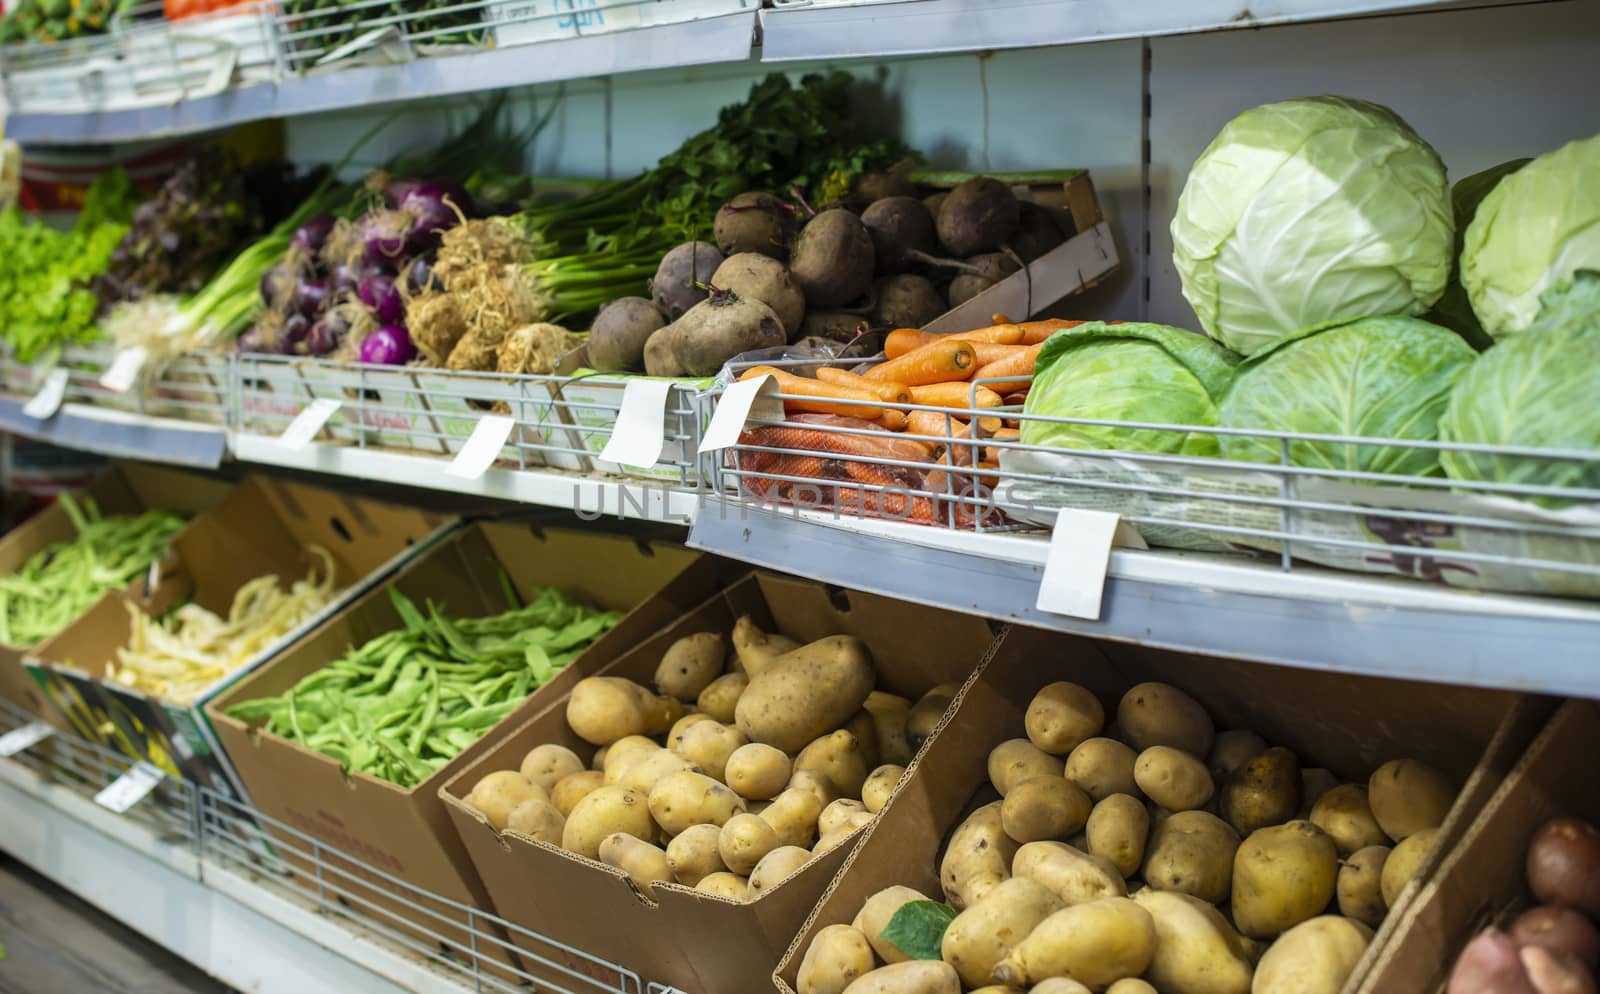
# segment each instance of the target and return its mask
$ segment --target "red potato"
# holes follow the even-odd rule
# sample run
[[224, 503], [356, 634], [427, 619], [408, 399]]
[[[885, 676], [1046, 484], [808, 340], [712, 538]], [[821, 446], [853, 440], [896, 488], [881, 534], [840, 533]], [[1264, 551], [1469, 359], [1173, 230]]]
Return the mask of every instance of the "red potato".
[[1505, 932], [1492, 928], [1478, 934], [1462, 951], [1451, 974], [1446, 994], [1540, 994], [1529, 979], [1515, 942]]
[[1593, 971], [1600, 962], [1600, 931], [1582, 914], [1567, 908], [1545, 906], [1529, 910], [1516, 919], [1508, 931], [1518, 946], [1536, 946], [1566, 953], [1576, 958]]
[[1600, 830], [1579, 818], [1560, 818], [1546, 823], [1534, 835], [1528, 847], [1526, 870], [1528, 885], [1535, 898], [1542, 903], [1574, 908], [1594, 918], [1600, 918]]
[[1537, 994], [1596, 994], [1596, 985], [1590, 970], [1573, 955], [1557, 950], [1552, 950], [1537, 946], [1525, 946], [1520, 951], [1521, 962]]

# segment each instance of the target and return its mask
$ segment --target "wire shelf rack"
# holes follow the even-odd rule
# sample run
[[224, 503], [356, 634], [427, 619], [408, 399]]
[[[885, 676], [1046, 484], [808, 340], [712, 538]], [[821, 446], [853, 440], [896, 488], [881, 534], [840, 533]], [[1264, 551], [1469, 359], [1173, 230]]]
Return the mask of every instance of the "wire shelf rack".
[[0, 354], [0, 387], [13, 396], [25, 398], [39, 391], [52, 370], [63, 369], [68, 374], [62, 404], [84, 404], [122, 411], [139, 416], [168, 418], [225, 427], [228, 407], [229, 362], [224, 354], [186, 353], [164, 362], [145, 363], [129, 390], [119, 391], [106, 387], [101, 381], [115, 362], [115, 351], [105, 346], [66, 347], [56, 360], [30, 364], [20, 362], [8, 352]]

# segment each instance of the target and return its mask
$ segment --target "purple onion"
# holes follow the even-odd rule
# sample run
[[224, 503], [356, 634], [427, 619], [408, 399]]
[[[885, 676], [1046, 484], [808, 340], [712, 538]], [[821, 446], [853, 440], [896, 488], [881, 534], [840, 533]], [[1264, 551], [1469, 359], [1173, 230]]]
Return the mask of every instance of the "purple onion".
[[323, 356], [331, 353], [338, 348], [347, 326], [331, 312], [311, 325], [304, 341], [306, 353], [313, 356]]
[[431, 253], [416, 256], [407, 267], [405, 271], [409, 289], [412, 294], [417, 294], [428, 288], [431, 280], [434, 260]]
[[298, 246], [313, 254], [320, 250], [335, 225], [335, 219], [329, 215], [317, 215], [304, 222], [291, 236], [291, 245]]
[[[470, 206], [470, 199], [461, 189], [438, 183], [424, 183], [407, 192], [399, 208], [412, 216], [413, 223], [410, 229], [410, 239], [413, 246], [420, 249], [436, 244], [442, 232], [457, 225]], [[458, 214], [452, 204], [461, 209], [462, 214]]]
[[279, 263], [264, 272], [259, 282], [259, 291], [264, 302], [270, 307], [276, 307], [289, 299], [294, 288], [295, 276], [286, 265]]
[[363, 218], [359, 225], [365, 257], [369, 263], [391, 269], [398, 263], [407, 246], [407, 238], [412, 228], [412, 215], [408, 212], [393, 210], [378, 210], [370, 213]]
[[316, 318], [325, 308], [329, 300], [328, 284], [324, 280], [303, 278], [296, 282], [291, 301], [293, 310], [309, 318]]
[[360, 281], [357, 296], [381, 324], [396, 324], [404, 319], [404, 302], [393, 276], [383, 273], [365, 275]]
[[399, 208], [408, 193], [429, 181], [421, 177], [398, 177], [388, 181], [383, 188], [383, 195], [388, 208]]
[[283, 354], [297, 354], [303, 351], [302, 346], [309, 332], [311, 325], [310, 320], [302, 314], [294, 314], [285, 320], [281, 333], [280, 350]]
[[386, 324], [369, 333], [362, 341], [359, 352], [360, 361], [369, 364], [401, 365], [412, 359], [417, 353], [406, 327], [395, 324]]
[[236, 349], [240, 352], [267, 352], [271, 351], [266, 345], [259, 329], [253, 326], [241, 333], [236, 342]]
[[330, 268], [326, 281], [330, 293], [336, 295], [346, 290], [355, 290], [363, 273], [343, 263], [338, 263]]

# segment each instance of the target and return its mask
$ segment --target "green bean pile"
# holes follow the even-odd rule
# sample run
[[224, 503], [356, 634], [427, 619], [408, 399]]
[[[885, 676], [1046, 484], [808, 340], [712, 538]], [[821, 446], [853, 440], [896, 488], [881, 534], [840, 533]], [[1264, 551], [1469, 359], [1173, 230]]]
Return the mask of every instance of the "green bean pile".
[[148, 567], [165, 556], [171, 539], [183, 528], [185, 519], [169, 511], [151, 510], [136, 516], [102, 517], [94, 500], [84, 497], [82, 507], [69, 495], [63, 493], [59, 499], [79, 535], [74, 540], [54, 544], [33, 555], [17, 572], [0, 578], [0, 644], [27, 648], [53, 636], [90, 607], [106, 592], [125, 588]]
[[621, 615], [576, 603], [557, 589], [543, 588], [531, 603], [488, 618], [451, 619], [430, 602], [426, 616], [392, 586], [387, 591], [406, 628], [383, 634], [301, 680], [286, 695], [240, 703], [226, 710], [229, 716], [247, 722], [262, 721], [268, 731], [335, 758], [349, 770], [363, 772], [407, 788], [421, 783], [482, 736], [619, 620]]

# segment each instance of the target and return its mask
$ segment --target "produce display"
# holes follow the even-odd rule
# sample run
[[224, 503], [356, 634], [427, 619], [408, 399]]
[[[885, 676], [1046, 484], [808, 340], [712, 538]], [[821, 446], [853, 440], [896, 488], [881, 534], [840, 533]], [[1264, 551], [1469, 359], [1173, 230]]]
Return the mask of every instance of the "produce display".
[[392, 585], [387, 592], [406, 627], [375, 638], [304, 678], [284, 696], [242, 702], [229, 708], [227, 714], [337, 759], [348, 771], [365, 773], [404, 787], [415, 787], [473, 743], [619, 621], [619, 615], [577, 603], [559, 590], [543, 588], [531, 602], [485, 618], [453, 618], [431, 602], [423, 613]]
[[251, 580], [238, 589], [225, 619], [194, 603], [187, 603], [165, 618], [150, 618], [131, 603], [127, 605], [130, 618], [130, 634], [127, 646], [118, 649], [115, 661], [107, 661], [105, 677], [108, 681], [156, 696], [167, 703], [191, 705], [199, 693], [252, 659], [322, 611], [335, 599], [334, 563], [327, 551], [313, 545], [306, 550], [321, 565], [320, 579], [315, 569], [285, 590], [276, 575], [267, 575]]
[[917, 703], [875, 689], [876, 671], [866, 646], [853, 636], [831, 636], [803, 645], [779, 633], [767, 633], [743, 615], [728, 634], [710, 630], [680, 638], [663, 653], [650, 688], [621, 677], [593, 676], [576, 683], [566, 705], [566, 721], [575, 735], [597, 748], [588, 760], [566, 747], [544, 743], [527, 752], [518, 770], [493, 771], [477, 781], [464, 801], [499, 831], [517, 833], [619, 868], [646, 894], [655, 883], [675, 883], [737, 902], [755, 900], [819, 854], [849, 838], [887, 803], [921, 741], [929, 735], [951, 699], [954, 687], [938, 687]]
[[73, 38], [109, 32], [112, 16], [130, 11], [136, 4], [136, 0], [21, 0], [5, 5], [4, 16], [0, 18], [0, 44], [16, 44], [26, 42], [54, 44]]
[[1389, 760], [1364, 783], [1342, 783], [1326, 770], [1303, 768], [1297, 754], [1244, 729], [1218, 731], [1204, 707], [1178, 688], [1160, 683], [1137, 684], [1122, 697], [1112, 715], [1088, 689], [1063, 681], [1043, 686], [1028, 705], [1019, 737], [994, 745], [987, 763], [989, 780], [946, 842], [938, 871], [942, 893], [931, 895], [896, 884], [868, 898], [852, 922], [819, 929], [798, 968], [798, 994], [997, 994], [1008, 991], [1134, 994], [1339, 994], [1392, 904], [1417, 872], [1455, 800], [1456, 788], [1443, 774], [1414, 759]]
[[169, 542], [186, 524], [179, 515], [154, 509], [138, 515], [102, 516], [95, 501], [85, 497], [81, 506], [69, 493], [58, 498], [78, 534], [73, 540], [50, 545], [29, 558], [18, 571], [0, 578], [0, 645], [29, 647], [53, 636], [89, 608], [106, 592], [124, 589], [167, 554]]
[[1525, 856], [1527, 893], [1532, 897], [1532, 907], [1478, 934], [1461, 953], [1450, 976], [1446, 994], [1592, 994], [1597, 988], [1596, 968], [1600, 966], [1600, 933], [1595, 924], [1600, 908], [1600, 830], [1583, 819], [1566, 817], [1545, 822], [1530, 838]]

